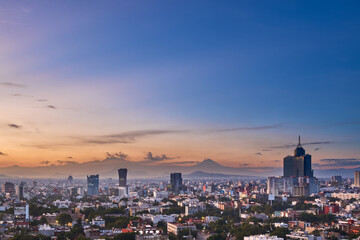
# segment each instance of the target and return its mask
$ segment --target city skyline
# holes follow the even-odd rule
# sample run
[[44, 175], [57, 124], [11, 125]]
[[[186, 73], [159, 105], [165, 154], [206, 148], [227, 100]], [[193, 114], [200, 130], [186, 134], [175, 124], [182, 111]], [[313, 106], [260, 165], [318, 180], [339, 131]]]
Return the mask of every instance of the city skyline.
[[339, 168], [350, 169], [360, 167], [360, 112], [356, 109], [360, 101], [359, 86], [359, 30], [360, 18], [356, 10], [360, 3], [350, 2], [347, 6], [334, 2], [315, 2], [310, 9], [306, 3], [284, 2], [259, 6], [249, 3], [224, 3], [219, 6], [214, 2], [185, 4], [160, 1], [155, 3], [129, 2], [88, 3], [84, 1], [74, 3], [36, 2], [29, 3], [5, 2], [0, 5], [0, 70], [0, 127], [2, 135], [0, 139], [0, 167], [39, 167], [66, 166], [70, 168], [75, 164], [86, 164], [112, 157], [138, 163], [144, 166], [160, 166], [167, 165], [187, 167], [201, 163], [206, 158], [225, 166], [244, 169], [268, 176], [272, 168], [281, 169], [283, 156], [290, 154], [297, 144], [296, 137], [301, 134], [302, 144], [311, 155], [314, 171]]

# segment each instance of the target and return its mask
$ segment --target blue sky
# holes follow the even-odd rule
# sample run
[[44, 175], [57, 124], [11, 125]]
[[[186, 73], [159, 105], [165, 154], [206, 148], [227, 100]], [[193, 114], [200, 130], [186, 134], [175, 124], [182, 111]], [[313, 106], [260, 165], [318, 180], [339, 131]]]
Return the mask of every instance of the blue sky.
[[[170, 136], [173, 146], [167, 146], [169, 139], [163, 137], [127, 145], [99, 146], [88, 154], [79, 153], [79, 162], [89, 158], [90, 153], [97, 157], [105, 152], [119, 149], [128, 151], [139, 158], [145, 150], [182, 156], [183, 152], [194, 152], [183, 160], [210, 158], [229, 164], [251, 161], [261, 155], [251, 156], [265, 147], [294, 143], [300, 133], [307, 142], [332, 141], [331, 145], [317, 153], [316, 161], [322, 158], [358, 158], [360, 139], [359, 83], [360, 71], [360, 25], [359, 2], [313, 1], [94, 1], [28, 2], [13, 1], [0, 3], [0, 65], [2, 82], [11, 82], [26, 85], [22, 88], [2, 86], [1, 100], [9, 103], [0, 105], [3, 111], [16, 108], [24, 114], [10, 111], [0, 119], [6, 128], [7, 123], [17, 123], [23, 126], [22, 130], [44, 129], [36, 139], [41, 144], [49, 139], [59, 144], [73, 134], [81, 137], [147, 129], [174, 129], [193, 133]], [[52, 160], [72, 153], [74, 148], [42, 153], [27, 147], [22, 152], [35, 155], [24, 164], [44, 160], [48, 155]], [[39, 106], [29, 105], [27, 100], [13, 100], [15, 92], [24, 97], [46, 98], [56, 107], [56, 114], [44, 109], [31, 111]], [[197, 133], [211, 129], [247, 128], [277, 126], [260, 130], [239, 130], [207, 136]], [[11, 152], [34, 141], [31, 135], [21, 136], [21, 142], [15, 139], [2, 152]], [[265, 160], [280, 159], [292, 149], [261, 157]], [[205, 147], [198, 151], [185, 144], [190, 139]], [[23, 163], [16, 155], [8, 153], [8, 161]], [[218, 153], [208, 149], [218, 146]], [[12, 137], [14, 129], [7, 130]]]

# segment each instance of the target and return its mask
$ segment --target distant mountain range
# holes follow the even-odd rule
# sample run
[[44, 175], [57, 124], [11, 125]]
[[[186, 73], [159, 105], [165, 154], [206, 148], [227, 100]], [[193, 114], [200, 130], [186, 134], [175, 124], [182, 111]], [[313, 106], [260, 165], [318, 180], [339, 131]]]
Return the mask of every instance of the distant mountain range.
[[257, 176], [239, 175], [234, 175], [218, 173], [212, 173], [200, 171], [197, 171], [190, 174], [184, 175], [183, 178], [188, 179], [223, 179], [242, 178], [258, 178]]
[[117, 168], [128, 168], [128, 178], [168, 177], [171, 172], [180, 172], [191, 177], [197, 176], [206, 176], [214, 171], [217, 177], [246, 176], [265, 176], [261, 173], [238, 167], [230, 167], [222, 165], [210, 159], [207, 159], [195, 164], [185, 166], [178, 164], [151, 162], [136, 162], [121, 158], [113, 157], [107, 157], [106, 159], [86, 162], [82, 163], [78, 163], [71, 161], [62, 165], [56, 165], [27, 167], [15, 166], [0, 168], [0, 173], [10, 177], [21, 177], [40, 178], [44, 177], [63, 178], [69, 176], [70, 174], [76, 178], [84, 178], [88, 175], [93, 174], [99, 174], [101, 178], [117, 178]]
[[[29, 167], [13, 166], [0, 168], [0, 174], [10, 177], [39, 178], [64, 178], [70, 175], [70, 174], [76, 178], [86, 178], [86, 175], [99, 174], [101, 178], [117, 178], [117, 168], [128, 168], [128, 178], [168, 177], [171, 172], [180, 172], [188, 178], [236, 178], [256, 176], [260, 177], [275, 176], [282, 175], [282, 168], [267, 168], [266, 171], [259, 171], [255, 168], [229, 167], [220, 164], [210, 159], [206, 159], [198, 163], [191, 165], [186, 165], [157, 162], [151, 162], [147, 161], [139, 162], [130, 161], [125, 158], [112, 157], [108, 157], [103, 160], [99, 160], [80, 163], [69, 161], [61, 165], [54, 165]], [[352, 169], [345, 169], [341, 169], [325, 170], [315, 170], [315, 177], [330, 177], [333, 175], [341, 175], [344, 177], [353, 177], [355, 170], [360, 171], [360, 168]]]

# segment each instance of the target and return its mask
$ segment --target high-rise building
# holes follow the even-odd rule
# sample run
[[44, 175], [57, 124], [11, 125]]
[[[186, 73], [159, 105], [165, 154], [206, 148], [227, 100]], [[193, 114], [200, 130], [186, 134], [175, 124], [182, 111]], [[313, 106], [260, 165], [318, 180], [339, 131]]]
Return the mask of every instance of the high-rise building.
[[360, 187], [360, 171], [355, 171], [354, 174], [354, 186], [359, 187]]
[[300, 139], [300, 135], [299, 137], [299, 141], [297, 146], [295, 150], [294, 151], [294, 156], [286, 156], [283, 161], [283, 176], [286, 177], [313, 177], [313, 171], [311, 165], [311, 155], [307, 154], [305, 154], [305, 151], [301, 144]]
[[16, 196], [20, 197], [18, 198], [21, 199], [24, 197], [24, 188], [22, 184], [21, 184], [17, 186], [16, 185], [15, 192]]
[[5, 182], [2, 186], [2, 192], [6, 194], [7, 193], [14, 194], [15, 192], [15, 185], [13, 183], [9, 182]]
[[339, 176], [332, 176], [331, 178], [331, 182], [336, 182], [341, 183], [342, 179], [342, 176], [338, 175]]
[[173, 192], [179, 193], [182, 189], [182, 174], [180, 173], [171, 173], [170, 176], [171, 187]]
[[125, 168], [120, 168], [122, 169], [118, 169], [119, 181], [119, 186], [122, 187], [127, 187], [127, 169]]
[[90, 196], [97, 195], [99, 192], [99, 175], [89, 175], [91, 176], [87, 176], [87, 194]]
[[67, 180], [67, 184], [70, 185], [74, 184], [73, 183], [73, 177], [70, 175]]
[[284, 173], [282, 177], [269, 177], [267, 183], [267, 193], [277, 196], [282, 195], [308, 196], [311, 194], [318, 194], [318, 180], [313, 176], [313, 172], [311, 164], [311, 155], [305, 153], [305, 149], [301, 146], [300, 137], [299, 135], [299, 141], [297, 146], [294, 152], [294, 156], [285, 156], [283, 164], [283, 169]]

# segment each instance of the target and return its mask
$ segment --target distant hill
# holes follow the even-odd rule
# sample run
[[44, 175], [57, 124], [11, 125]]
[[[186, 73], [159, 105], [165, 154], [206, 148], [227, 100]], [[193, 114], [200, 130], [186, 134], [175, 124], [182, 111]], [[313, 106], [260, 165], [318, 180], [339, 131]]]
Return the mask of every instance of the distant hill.
[[190, 174], [185, 175], [182, 177], [187, 178], [191, 178], [195, 179], [200, 178], [204, 179], [209, 178], [220, 179], [225, 178], [255, 178], [253, 177], [259, 178], [255, 176], [239, 175], [233, 175], [218, 173], [212, 173], [200, 171], [197, 171]]

